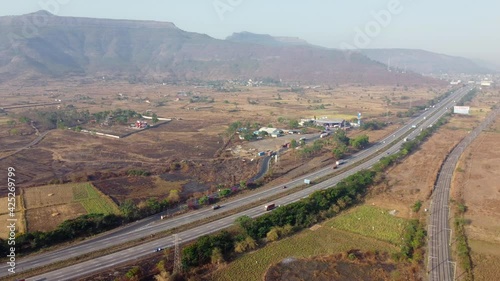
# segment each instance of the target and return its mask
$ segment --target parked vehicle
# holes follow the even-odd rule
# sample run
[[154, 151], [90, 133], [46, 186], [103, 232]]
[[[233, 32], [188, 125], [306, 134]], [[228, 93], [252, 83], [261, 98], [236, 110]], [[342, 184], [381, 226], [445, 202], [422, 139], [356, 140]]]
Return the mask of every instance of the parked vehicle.
[[320, 133], [320, 138], [324, 138], [328, 136], [330, 134], [328, 133], [322, 133], [321, 135]]
[[265, 205], [265, 210], [268, 211], [273, 210], [275, 208], [275, 204], [273, 203], [271, 204]]

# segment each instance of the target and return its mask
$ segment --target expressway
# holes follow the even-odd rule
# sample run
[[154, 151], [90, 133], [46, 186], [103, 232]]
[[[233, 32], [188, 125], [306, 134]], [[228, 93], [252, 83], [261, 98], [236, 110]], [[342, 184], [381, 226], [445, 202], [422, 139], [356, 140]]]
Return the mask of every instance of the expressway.
[[449, 224], [449, 199], [452, 176], [458, 161], [465, 149], [496, 117], [500, 110], [495, 110], [477, 127], [458, 144], [447, 157], [440, 170], [433, 193], [431, 200], [430, 215], [428, 222], [428, 263], [427, 267], [430, 281], [445, 280], [454, 280], [455, 278], [451, 265], [453, 263], [450, 259], [450, 242], [451, 231]]
[[[162, 231], [170, 229], [215, 215], [213, 210], [207, 208], [175, 217], [167, 220], [159, 220], [159, 215], [140, 221], [71, 246], [19, 260], [16, 268], [18, 272], [47, 265], [55, 262], [64, 260], [140, 238]], [[163, 247], [168, 247], [172, 245], [172, 238], [163, 238], [111, 254], [40, 275], [28, 280], [69, 280], [114, 266], [121, 263], [143, 257], [152, 253], [154, 248]], [[409, 138], [416, 134], [417, 130], [411, 126], [428, 127], [448, 111], [448, 107], [468, 92], [471, 88], [461, 88], [432, 108], [423, 112], [420, 116], [412, 120], [384, 139], [365, 150], [350, 157], [348, 163], [358, 162], [371, 156], [390, 145], [393, 141], [401, 138], [411, 130]], [[231, 225], [237, 217], [245, 215], [255, 217], [266, 213], [262, 207], [256, 207], [241, 212], [183, 232], [178, 233], [181, 241], [185, 242], [206, 234], [214, 232]], [[385, 155], [379, 155], [358, 166], [330, 179], [279, 199], [273, 203], [282, 205], [297, 201], [315, 191], [327, 188], [332, 186], [342, 179], [363, 169], [369, 168]], [[227, 202], [223, 206], [224, 210], [235, 209], [250, 203], [284, 192], [281, 185], [265, 190], [261, 190]], [[304, 179], [316, 180], [332, 173], [332, 167], [330, 166], [298, 178], [286, 184], [289, 188], [303, 185]], [[388, 148], [387, 153], [397, 152], [403, 140]], [[0, 276], [5, 276], [7, 271], [3, 264]], [[348, 164], [339, 166], [340, 170], [348, 168]]]

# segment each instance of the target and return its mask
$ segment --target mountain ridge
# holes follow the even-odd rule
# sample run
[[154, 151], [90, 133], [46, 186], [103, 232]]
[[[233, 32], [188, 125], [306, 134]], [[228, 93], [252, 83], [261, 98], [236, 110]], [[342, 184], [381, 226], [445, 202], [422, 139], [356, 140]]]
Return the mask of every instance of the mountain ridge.
[[[313, 83], [406, 84], [427, 83], [440, 83], [434, 80], [411, 73], [404, 74], [387, 72], [384, 65], [368, 58], [360, 53], [315, 47], [298, 39], [274, 39], [280, 44], [274, 45], [257, 44], [216, 39], [204, 34], [184, 31], [168, 22], [61, 17], [42, 12], [27, 15], [0, 17], [0, 31], [5, 34], [14, 35], [0, 38], [0, 73], [3, 80], [15, 79], [60, 78], [78, 76], [106, 76], [124, 79], [151, 79], [163, 81], [190, 80], [194, 79], [207, 80], [270, 78], [294, 82]], [[38, 16], [37, 22], [43, 23], [34, 27], [36, 32], [23, 36], [26, 22], [35, 21]]]

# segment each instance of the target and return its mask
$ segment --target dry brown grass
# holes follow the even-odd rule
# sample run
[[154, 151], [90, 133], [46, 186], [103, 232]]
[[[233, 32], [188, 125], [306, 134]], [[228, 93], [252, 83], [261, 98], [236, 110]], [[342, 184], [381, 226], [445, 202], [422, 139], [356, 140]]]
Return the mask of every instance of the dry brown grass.
[[454, 174], [452, 185], [453, 189], [453, 199], [463, 203], [468, 207], [464, 217], [471, 222], [466, 227], [466, 231], [469, 241], [474, 268], [473, 274], [476, 280], [495, 280], [498, 276], [498, 270], [500, 263], [500, 189], [498, 185], [500, 178], [500, 151], [498, 147], [498, 141], [500, 134], [500, 117], [497, 117], [496, 121], [467, 148], [460, 159]]
[[40, 208], [30, 209], [26, 211], [26, 215], [28, 219], [28, 224], [27, 226], [29, 231], [51, 231], [55, 229], [58, 225], [66, 220], [75, 218], [82, 215], [87, 214], [85, 208], [79, 203], [69, 203], [69, 204], [49, 206]]
[[40, 186], [35, 188], [29, 188], [25, 190], [24, 194], [25, 206], [27, 210], [42, 207], [66, 204], [69, 202], [73, 201], [73, 190], [71, 185], [48, 185], [44, 186]]

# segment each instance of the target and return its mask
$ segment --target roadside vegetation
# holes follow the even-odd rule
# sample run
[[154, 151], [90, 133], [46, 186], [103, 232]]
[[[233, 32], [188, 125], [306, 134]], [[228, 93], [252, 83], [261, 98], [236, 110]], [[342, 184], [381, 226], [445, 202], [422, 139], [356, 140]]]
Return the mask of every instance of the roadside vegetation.
[[[392, 165], [396, 164], [415, 150], [441, 126], [447, 122], [446, 117], [442, 117], [433, 126], [425, 129], [412, 141], [405, 142], [398, 153], [383, 158], [369, 170], [363, 170], [340, 181], [337, 185], [322, 191], [315, 192], [305, 199], [278, 208], [272, 212], [253, 219], [245, 216], [235, 220], [242, 231], [232, 236], [227, 236], [231, 243], [238, 243], [249, 237], [260, 244], [276, 240], [285, 236], [280, 237], [276, 229], [285, 227], [292, 230], [289, 234], [317, 223], [325, 219], [333, 217], [343, 210], [351, 206], [362, 202], [363, 197], [370, 186], [383, 178], [383, 172]], [[422, 262], [424, 254], [423, 246], [425, 242], [426, 232], [422, 224], [417, 220], [412, 220], [405, 228], [403, 239], [399, 253], [394, 253], [393, 258], [418, 264]], [[185, 271], [202, 266], [208, 263], [208, 258], [200, 259], [192, 255], [183, 255], [182, 265]], [[217, 248], [216, 243], [208, 243], [198, 244], [199, 240], [188, 246], [191, 252], [193, 248], [207, 255]], [[234, 258], [234, 252], [230, 252], [229, 255], [224, 255], [224, 260], [228, 261]], [[395, 238], [384, 238], [390, 240]], [[205, 241], [210, 238], [204, 238]]]
[[474, 280], [472, 259], [471, 256], [471, 250], [468, 243], [468, 239], [466, 235], [465, 228], [467, 222], [464, 216], [467, 208], [463, 202], [458, 202], [456, 206], [456, 216], [454, 220], [455, 238], [455, 247], [458, 257], [458, 264], [464, 272], [464, 280]]
[[[402, 159], [414, 150], [441, 125], [445, 122], [443, 118], [432, 127], [425, 129], [414, 141], [406, 142], [399, 153], [384, 158], [371, 169], [362, 171], [348, 177], [337, 184], [325, 190], [315, 192], [305, 199], [276, 209], [272, 212], [254, 219], [246, 217], [239, 218], [237, 222], [241, 231], [235, 234], [227, 232], [223, 232], [202, 237], [183, 249], [183, 258], [182, 263], [185, 271], [210, 263], [219, 263], [233, 259], [236, 253], [251, 250], [257, 245], [264, 243], [281, 239], [295, 232], [337, 215], [341, 211], [361, 202], [368, 188], [379, 180], [381, 174], [386, 168]], [[50, 232], [25, 233], [19, 237], [21, 251], [27, 253], [62, 242], [99, 233], [133, 220], [165, 209], [171, 203], [167, 200], [160, 202], [155, 199], [151, 199], [146, 206], [140, 208], [131, 202], [127, 202], [120, 206], [121, 215], [113, 215], [93, 214], [80, 217], [74, 220], [66, 221], [55, 230]], [[365, 136], [360, 136], [353, 140], [340, 133], [332, 138], [335, 145], [346, 147], [350, 144], [353, 148], [366, 146], [369, 139]], [[1, 241], [1, 246], [6, 247], [5, 241]], [[336, 132], [344, 132], [340, 130]]]

